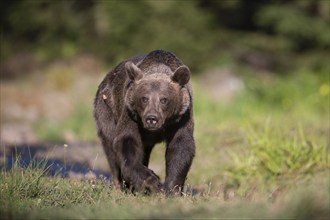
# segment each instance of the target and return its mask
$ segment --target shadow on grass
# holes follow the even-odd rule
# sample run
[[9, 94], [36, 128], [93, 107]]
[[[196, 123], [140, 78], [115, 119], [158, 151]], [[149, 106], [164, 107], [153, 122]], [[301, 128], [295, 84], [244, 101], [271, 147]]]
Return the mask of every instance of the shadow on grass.
[[50, 158], [45, 158], [38, 155], [38, 153], [42, 153], [47, 152], [49, 148], [41, 144], [30, 145], [22, 144], [23, 145], [5, 147], [10, 150], [3, 155], [4, 161], [0, 165], [0, 169], [1, 171], [5, 170], [9, 171], [15, 167], [19, 167], [24, 169], [31, 168], [40, 168], [44, 170], [46, 175], [51, 176], [60, 176], [69, 178], [73, 176], [79, 176], [86, 179], [91, 178], [101, 178], [112, 182], [112, 175], [108, 172], [96, 169], [91, 168], [88, 162], [78, 162], [66, 161], [58, 159]]

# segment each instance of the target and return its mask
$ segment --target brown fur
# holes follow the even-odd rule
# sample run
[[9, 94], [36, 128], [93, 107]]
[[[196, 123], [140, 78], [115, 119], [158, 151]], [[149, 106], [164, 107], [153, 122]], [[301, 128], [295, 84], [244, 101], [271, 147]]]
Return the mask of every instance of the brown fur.
[[[110, 71], [100, 85], [96, 94], [94, 114], [97, 124], [98, 134], [101, 140], [115, 181], [124, 188], [130, 188], [134, 191], [147, 192], [158, 192], [164, 189], [168, 192], [181, 190], [183, 186], [195, 153], [195, 145], [193, 135], [194, 125], [193, 114], [192, 91], [190, 81], [190, 71], [174, 54], [161, 50], [156, 50], [145, 56], [138, 56], [124, 61]], [[148, 168], [150, 154], [155, 144], [162, 141], [166, 141], [166, 175], [164, 184], [162, 184], [158, 176]]]

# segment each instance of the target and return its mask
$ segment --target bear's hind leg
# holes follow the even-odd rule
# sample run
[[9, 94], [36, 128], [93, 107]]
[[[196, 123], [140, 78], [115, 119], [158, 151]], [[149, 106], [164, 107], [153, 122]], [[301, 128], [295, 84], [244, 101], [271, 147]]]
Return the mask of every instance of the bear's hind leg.
[[100, 135], [102, 142], [103, 149], [105, 153], [108, 163], [110, 167], [111, 173], [112, 174], [114, 183], [121, 186], [122, 188], [122, 176], [120, 171], [120, 167], [117, 162], [116, 160], [116, 156], [112, 146], [113, 142], [113, 139], [103, 136], [105, 135]]

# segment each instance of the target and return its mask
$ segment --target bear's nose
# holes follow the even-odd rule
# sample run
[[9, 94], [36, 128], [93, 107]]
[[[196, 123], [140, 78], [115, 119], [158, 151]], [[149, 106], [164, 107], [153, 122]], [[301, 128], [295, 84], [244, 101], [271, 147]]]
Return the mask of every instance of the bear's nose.
[[157, 116], [153, 115], [150, 115], [146, 117], [146, 120], [147, 124], [148, 124], [152, 126], [157, 124], [158, 120]]

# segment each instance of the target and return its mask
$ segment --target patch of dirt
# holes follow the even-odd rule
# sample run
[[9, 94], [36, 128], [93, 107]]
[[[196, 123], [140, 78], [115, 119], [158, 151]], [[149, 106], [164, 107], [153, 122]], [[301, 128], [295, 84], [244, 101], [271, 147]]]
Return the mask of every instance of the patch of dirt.
[[[67, 61], [59, 60], [46, 64], [41, 64], [33, 61], [33, 67], [26, 69], [33, 72], [24, 76], [24, 64], [32, 58], [26, 55], [17, 57], [14, 57], [4, 64], [8, 70], [7, 72], [15, 77], [2, 77], [0, 84], [0, 144], [11, 145], [9, 144], [34, 143], [38, 140], [35, 131], [35, 125], [45, 119], [53, 121], [58, 121], [75, 112], [78, 103], [90, 102], [92, 106], [94, 91], [91, 94], [91, 88], [95, 88], [95, 93], [98, 84], [103, 76], [101, 73], [102, 65], [95, 57], [88, 55], [81, 55]], [[72, 131], [65, 131], [66, 136], [70, 141], [75, 136]], [[22, 68], [14, 68], [15, 59], [17, 66], [23, 65]]]
[[209, 71], [208, 71], [203, 74], [202, 83], [203, 87], [215, 100], [219, 102], [226, 103], [233, 101], [234, 99], [245, 87], [244, 81], [236, 74], [233, 72], [227, 69], [214, 69]]
[[110, 178], [109, 167], [102, 148], [100, 142], [81, 142], [73, 131], [68, 129], [63, 131], [63, 143], [45, 143], [38, 139], [35, 129], [37, 124], [44, 120], [51, 121], [59, 121], [64, 119], [75, 112], [80, 103], [90, 103], [91, 109], [94, 96], [97, 86], [103, 77], [100, 73], [103, 69], [102, 64], [96, 57], [88, 55], [80, 55], [69, 60], [55, 60], [49, 63], [40, 63], [32, 56], [28, 54], [21, 54], [8, 59], [5, 63], [1, 63], [2, 72], [0, 84], [0, 168], [11, 169], [17, 159], [20, 166], [25, 167], [29, 165], [41, 165], [48, 168], [48, 175], [61, 175], [73, 178], [95, 178], [101, 175]]

